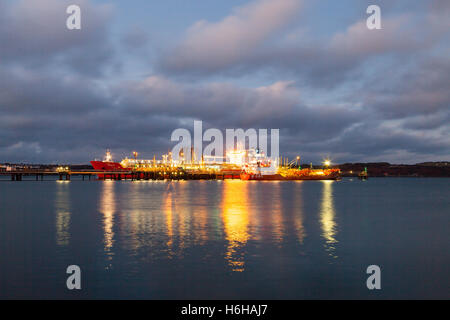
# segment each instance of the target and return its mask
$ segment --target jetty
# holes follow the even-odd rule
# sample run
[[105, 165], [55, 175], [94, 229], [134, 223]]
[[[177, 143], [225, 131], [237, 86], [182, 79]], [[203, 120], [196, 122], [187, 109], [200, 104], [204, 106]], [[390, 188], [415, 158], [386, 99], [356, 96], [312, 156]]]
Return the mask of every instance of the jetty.
[[155, 170], [147, 171], [128, 170], [112, 171], [84, 170], [79, 170], [73, 171], [69, 169], [61, 171], [62, 170], [34, 169], [30, 170], [28, 169], [9, 171], [4, 171], [0, 172], [0, 176], [9, 177], [11, 181], [23, 181], [24, 179], [28, 181], [33, 180], [37, 181], [52, 180], [71, 181], [73, 177], [77, 177], [82, 181], [88, 181], [92, 179], [99, 180], [166, 180], [212, 180], [235, 179], [240, 179], [240, 173], [235, 171], [225, 172], [216, 172], [209, 170], [205, 170], [187, 171], [182, 168], [155, 168]]

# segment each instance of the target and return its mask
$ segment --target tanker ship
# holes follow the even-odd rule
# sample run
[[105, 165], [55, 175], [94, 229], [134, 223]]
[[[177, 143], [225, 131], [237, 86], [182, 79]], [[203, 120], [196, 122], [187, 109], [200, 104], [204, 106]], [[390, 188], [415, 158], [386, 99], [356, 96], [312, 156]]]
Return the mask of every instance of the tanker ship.
[[114, 162], [112, 159], [111, 151], [107, 150], [104, 158], [103, 161], [93, 160], [95, 161], [90, 161], [91, 164], [95, 170], [104, 171], [128, 171], [129, 169], [124, 167], [121, 163]]
[[240, 176], [241, 180], [251, 180], [268, 181], [275, 180], [279, 181], [286, 180], [338, 180], [340, 177], [340, 169], [316, 169], [284, 168], [280, 168], [274, 172], [260, 171], [250, 171], [243, 170]]
[[[191, 173], [195, 174], [208, 173], [218, 173], [225, 179], [240, 179], [241, 166], [232, 162], [227, 162], [223, 161], [223, 157], [205, 157], [200, 161], [196, 161], [193, 151], [191, 153], [192, 157], [187, 161], [181, 152], [179, 160], [173, 160], [171, 152], [163, 155], [161, 160], [157, 160], [155, 157], [151, 160], [137, 159], [138, 153], [133, 151], [134, 158], [125, 158], [120, 162], [114, 162], [111, 153], [108, 149], [102, 161], [96, 160], [90, 162], [94, 169], [98, 171], [104, 171], [106, 175], [110, 176], [112, 174], [124, 179], [131, 179], [132, 177], [130, 173], [133, 172], [142, 178], [146, 172], [157, 172], [161, 174], [160, 178], [169, 178], [171, 173]], [[98, 174], [98, 178], [104, 178], [105, 174]]]
[[[125, 158], [120, 162], [113, 162], [111, 153], [108, 149], [103, 161], [90, 161], [95, 170], [107, 172], [113, 172], [125, 179], [131, 177], [130, 172], [134, 171], [141, 174], [160, 168], [166, 168], [162, 171], [176, 170], [186, 172], [214, 172], [222, 175], [224, 179], [232, 179], [269, 181], [298, 180], [336, 180], [340, 178], [340, 169], [329, 169], [330, 162], [324, 164], [326, 168], [320, 169], [306, 168], [302, 169], [299, 164], [299, 157], [297, 157], [296, 166], [293, 162], [280, 166], [278, 163], [282, 161], [271, 159], [257, 149], [252, 149], [248, 150], [236, 150], [228, 152], [226, 158], [221, 160], [209, 160], [205, 157], [200, 161], [196, 161], [193, 157], [188, 162], [183, 159], [176, 161], [172, 159], [171, 153], [162, 156], [162, 160], [143, 160], [137, 159], [137, 152], [133, 152], [134, 159]], [[103, 175], [99, 174], [100, 179]], [[123, 170], [124, 174], [120, 174]]]
[[[318, 169], [308, 168], [302, 169], [300, 166], [300, 157], [290, 163], [286, 162], [284, 166], [280, 166], [271, 159], [258, 152], [254, 153], [250, 152], [246, 162], [242, 167], [242, 171], [240, 175], [241, 180], [277, 181], [290, 180], [336, 180], [340, 178], [340, 169]], [[324, 164], [327, 168], [330, 164], [330, 161], [326, 160]]]

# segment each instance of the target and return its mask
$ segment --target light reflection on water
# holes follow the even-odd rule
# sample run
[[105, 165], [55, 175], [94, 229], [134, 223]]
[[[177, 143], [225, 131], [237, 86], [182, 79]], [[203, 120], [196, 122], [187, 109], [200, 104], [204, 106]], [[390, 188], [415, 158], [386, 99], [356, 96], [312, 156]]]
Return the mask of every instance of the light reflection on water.
[[325, 181], [321, 181], [323, 185], [321, 205], [320, 208], [320, 219], [322, 230], [322, 235], [325, 240], [325, 247], [327, 251], [332, 257], [337, 258], [335, 254], [336, 244], [338, 242], [336, 238], [337, 232], [337, 224], [335, 220], [335, 212], [333, 200], [333, 186], [335, 182], [326, 180]]
[[[185, 249], [195, 246], [204, 246], [214, 239], [226, 241], [226, 249], [223, 256], [231, 271], [240, 272], [245, 271], [246, 247], [250, 240], [268, 242], [281, 248], [289, 226], [294, 228], [299, 245], [302, 245], [307, 234], [305, 229], [303, 207], [302, 182], [297, 182], [289, 185], [292, 202], [284, 211], [283, 204], [284, 191], [282, 182], [255, 183], [238, 180], [227, 180], [214, 185], [209, 182], [199, 182], [194, 189], [187, 181], [173, 182], [136, 182], [129, 185], [128, 194], [119, 194], [122, 200], [119, 208], [116, 196], [116, 186], [120, 183], [112, 181], [102, 181], [99, 203], [99, 211], [102, 215], [104, 251], [111, 263], [114, 252], [115, 235], [114, 226], [117, 214], [121, 215], [119, 227], [124, 247], [134, 255], [140, 250], [145, 250], [147, 258], [164, 259], [183, 258]], [[326, 251], [335, 258], [336, 228], [335, 215], [332, 192], [332, 182], [323, 180], [319, 216]], [[69, 239], [68, 227], [70, 220], [70, 213], [67, 208], [69, 204], [67, 192], [62, 183], [57, 194], [57, 224], [58, 244], [67, 243]], [[211, 199], [211, 185], [218, 189]], [[290, 221], [285, 215], [285, 211], [292, 211]], [[265, 189], [270, 189], [270, 194], [266, 194]]]
[[245, 252], [243, 249], [250, 237], [248, 228], [249, 226], [249, 211], [248, 184], [247, 182], [238, 180], [239, 181], [225, 181], [223, 190], [222, 207], [222, 215], [225, 237], [228, 243], [227, 250], [225, 257], [233, 271], [242, 272], [245, 267]]
[[69, 196], [70, 192], [69, 185], [68, 181], [58, 181], [56, 184], [56, 192], [54, 206], [56, 215], [55, 219], [56, 231], [56, 244], [59, 246], [68, 246], [70, 241], [70, 229], [69, 231], [71, 214], [70, 209], [70, 200]]
[[304, 210], [303, 206], [302, 183], [304, 182], [298, 181], [294, 184], [294, 192], [295, 192], [293, 197], [294, 207], [295, 208], [294, 213], [294, 223], [293, 221], [295, 228], [297, 237], [299, 244], [303, 244], [304, 238], [305, 240], [306, 234], [304, 225], [303, 221], [304, 217], [303, 209]]
[[114, 217], [116, 209], [115, 186], [115, 181], [104, 181], [102, 185], [101, 197], [99, 203], [99, 210], [103, 217], [103, 229], [104, 237], [103, 241], [104, 245], [104, 251], [108, 257], [108, 260], [112, 260], [113, 253], [114, 235]]
[[172, 249], [173, 243], [174, 232], [173, 227], [173, 210], [174, 204], [172, 198], [173, 198], [172, 191], [171, 191], [166, 195], [164, 204], [166, 219], [166, 223], [168, 242], [167, 240], [166, 244], [168, 248], [169, 258], [172, 257], [173, 253], [173, 247]]
[[[227, 242], [225, 252], [215, 254], [223, 256], [231, 271], [241, 272], [245, 270], [246, 248], [249, 240], [268, 242], [281, 248], [289, 226], [293, 227], [299, 244], [303, 244], [306, 235], [305, 231], [301, 182], [294, 183], [289, 188], [293, 188], [292, 199], [293, 203], [284, 209], [283, 204], [284, 191], [282, 182], [269, 182], [261, 184], [237, 180], [227, 180], [219, 183], [197, 182], [194, 189], [187, 181], [173, 182], [138, 182], [130, 184], [126, 194], [120, 194], [121, 202], [118, 208], [117, 203], [115, 186], [120, 183], [112, 181], [103, 181], [100, 195], [99, 210], [103, 217], [104, 250], [111, 260], [113, 255], [115, 215], [120, 214], [120, 230], [123, 245], [134, 255], [140, 250], [146, 251], [146, 258], [165, 259], [183, 259], [185, 249], [195, 246], [204, 246], [215, 239]], [[335, 226], [330, 184], [324, 183], [320, 217], [323, 233], [328, 245], [327, 250], [335, 243]], [[292, 211], [291, 221], [285, 215], [285, 211]], [[270, 194], [266, 194], [266, 189], [270, 190]]]
[[2, 210], [0, 216], [0, 284], [0, 297], [68, 297], [64, 283], [67, 264], [80, 264], [87, 281], [82, 297], [109, 298], [285, 298], [371, 298], [365, 286], [365, 270], [369, 264], [380, 264], [386, 279], [396, 279], [390, 286], [388, 281], [381, 294], [386, 298], [448, 297], [448, 278], [443, 277], [449, 260], [448, 206], [448, 179], [386, 179], [371, 179], [365, 183], [345, 179], [340, 182], [312, 181], [283, 182], [221, 181], [116, 181], [20, 183], [1, 182], [0, 187]]
[[272, 220], [270, 223], [273, 229], [272, 234], [273, 240], [279, 247], [283, 240], [284, 235], [285, 231], [284, 229], [283, 212], [282, 202], [281, 198], [282, 198], [281, 182], [269, 182], [273, 190], [273, 195], [269, 198], [271, 198], [271, 203], [269, 215], [271, 216]]

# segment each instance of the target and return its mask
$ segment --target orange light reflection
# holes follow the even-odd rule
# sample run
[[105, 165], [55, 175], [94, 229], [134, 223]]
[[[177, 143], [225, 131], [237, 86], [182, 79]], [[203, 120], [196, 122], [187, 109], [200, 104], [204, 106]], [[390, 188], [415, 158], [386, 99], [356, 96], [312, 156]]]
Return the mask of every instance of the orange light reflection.
[[112, 250], [114, 242], [114, 233], [113, 229], [114, 225], [114, 217], [116, 209], [115, 196], [115, 181], [102, 181], [102, 191], [100, 201], [100, 206], [99, 211], [103, 216], [104, 250], [107, 254], [110, 261], [113, 254]]
[[334, 207], [332, 190], [334, 181], [324, 180], [322, 182], [323, 187], [321, 207], [320, 216], [320, 220], [322, 231], [322, 235], [325, 240], [325, 247], [328, 252], [332, 257], [337, 258], [335, 254], [335, 244], [338, 242], [336, 238], [337, 230], [337, 225], [335, 221], [335, 211]]
[[245, 255], [243, 249], [250, 237], [248, 228], [249, 224], [248, 183], [241, 181], [235, 181], [225, 180], [224, 184], [222, 204], [222, 215], [225, 237], [228, 242], [227, 253], [226, 251], [225, 258], [233, 271], [240, 272], [244, 271], [245, 267]]

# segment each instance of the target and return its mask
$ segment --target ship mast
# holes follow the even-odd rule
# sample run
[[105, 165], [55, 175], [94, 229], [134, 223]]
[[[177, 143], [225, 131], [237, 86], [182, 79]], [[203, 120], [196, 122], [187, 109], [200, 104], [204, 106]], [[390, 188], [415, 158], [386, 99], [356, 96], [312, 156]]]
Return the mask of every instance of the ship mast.
[[107, 149], [106, 152], [104, 160], [104, 162], [112, 162], [112, 158], [111, 153], [109, 149]]

